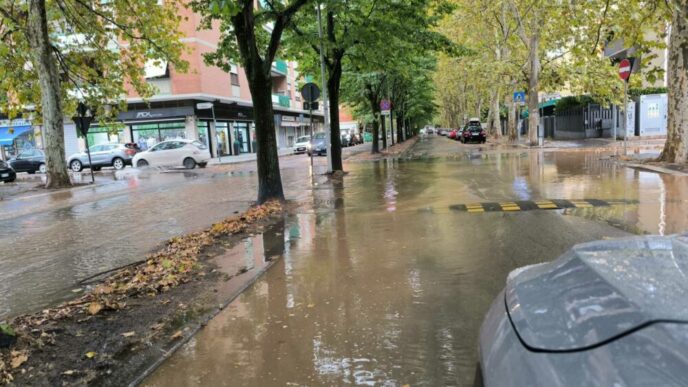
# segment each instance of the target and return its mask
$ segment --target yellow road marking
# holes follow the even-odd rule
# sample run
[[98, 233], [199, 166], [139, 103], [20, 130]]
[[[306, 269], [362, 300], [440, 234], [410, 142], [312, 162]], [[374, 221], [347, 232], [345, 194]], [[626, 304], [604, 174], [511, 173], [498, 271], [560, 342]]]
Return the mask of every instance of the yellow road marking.
[[556, 204], [552, 203], [545, 203], [539, 204], [541, 203], [536, 203], [537, 207], [541, 209], [557, 209], [558, 207]]
[[481, 206], [480, 208], [469, 208], [468, 207], [467, 212], [471, 213], [484, 212], [484, 210]]
[[587, 202], [583, 201], [574, 201], [572, 200], [570, 201], [575, 207], [580, 208], [592, 208], [593, 206], [593, 205]]
[[519, 211], [521, 210], [520, 207], [516, 206], [503, 206], [502, 209], [504, 211]]

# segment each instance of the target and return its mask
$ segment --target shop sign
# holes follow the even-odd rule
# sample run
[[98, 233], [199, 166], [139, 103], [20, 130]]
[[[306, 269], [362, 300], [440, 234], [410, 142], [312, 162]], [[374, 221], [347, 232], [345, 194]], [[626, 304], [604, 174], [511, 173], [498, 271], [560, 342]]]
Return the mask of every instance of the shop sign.
[[142, 120], [151, 120], [169, 118], [185, 117], [194, 115], [194, 110], [192, 106], [187, 106], [183, 107], [165, 108], [121, 112], [118, 117], [121, 121]]

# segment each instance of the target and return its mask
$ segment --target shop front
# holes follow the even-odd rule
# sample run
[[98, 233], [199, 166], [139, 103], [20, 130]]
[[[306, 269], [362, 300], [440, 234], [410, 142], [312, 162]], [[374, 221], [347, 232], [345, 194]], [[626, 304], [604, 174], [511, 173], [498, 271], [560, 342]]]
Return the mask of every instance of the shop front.
[[[119, 119], [128, 126], [131, 134], [132, 142], [136, 143], [142, 150], [146, 150], [162, 141], [185, 139], [200, 139], [194, 120], [193, 122], [194, 112], [193, 107], [175, 107], [173, 108], [164, 108], [127, 111], [119, 114]], [[208, 137], [206, 133], [206, 142]]]
[[34, 131], [30, 121], [21, 119], [16, 119], [14, 120], [0, 120], [0, 146], [2, 149], [0, 152], [4, 154], [6, 158], [15, 155], [23, 149], [28, 149], [36, 147], [36, 140]]

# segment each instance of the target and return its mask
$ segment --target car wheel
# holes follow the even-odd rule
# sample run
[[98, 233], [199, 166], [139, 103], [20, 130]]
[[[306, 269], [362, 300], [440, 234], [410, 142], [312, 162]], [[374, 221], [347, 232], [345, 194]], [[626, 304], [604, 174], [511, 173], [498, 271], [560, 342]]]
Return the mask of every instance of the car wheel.
[[484, 387], [484, 383], [481, 369], [480, 362], [476, 363], [476, 368], [474, 378], [473, 387]]
[[206, 168], [207, 164], [208, 163], [203, 162], [205, 163], [200, 163], [198, 164], [199, 168]]
[[7, 183], [11, 183], [15, 181], [16, 179], [16, 177], [11, 178], [4, 181]]
[[93, 168], [92, 166], [93, 171], [99, 171], [103, 168], [102, 167], [98, 167], [94, 166]]
[[41, 163], [39, 166], [38, 171], [39, 172], [43, 174], [45, 174], [47, 170], [46, 164], [45, 163]]
[[118, 157], [117, 157], [113, 159], [112, 166], [117, 170], [121, 170], [125, 168], [126, 164], [125, 164], [123, 159]]
[[196, 163], [194, 159], [189, 157], [189, 158], [184, 159], [183, 164], [183, 166], [187, 169], [193, 169], [196, 167]]
[[83, 166], [80, 160], [74, 160], [70, 162], [70, 169], [75, 172], [79, 172], [83, 170]]
[[146, 160], [142, 159], [141, 159], [137, 161], [136, 167], [139, 168], [145, 168], [149, 166], [149, 164]]

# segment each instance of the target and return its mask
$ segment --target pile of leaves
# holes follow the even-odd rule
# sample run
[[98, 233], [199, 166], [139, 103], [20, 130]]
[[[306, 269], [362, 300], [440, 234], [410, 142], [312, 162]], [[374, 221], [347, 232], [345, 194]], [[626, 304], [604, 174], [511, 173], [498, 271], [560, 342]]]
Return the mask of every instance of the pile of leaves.
[[54, 335], [46, 332], [45, 327], [66, 318], [76, 317], [86, 320], [104, 311], [112, 311], [124, 308], [129, 297], [154, 296], [193, 279], [195, 275], [202, 275], [200, 257], [204, 248], [214, 243], [221, 237], [243, 232], [251, 225], [272, 215], [282, 212], [282, 204], [277, 201], [270, 201], [262, 205], [252, 207], [244, 213], [215, 224], [206, 230], [172, 238], [159, 250], [148, 255], [144, 262], [118, 270], [79, 298], [35, 314], [20, 316], [14, 319], [11, 325], [13, 329], [22, 340], [21, 350], [14, 348], [0, 351], [0, 384], [12, 382], [12, 372], [28, 360], [30, 347], [39, 348], [54, 339]]

